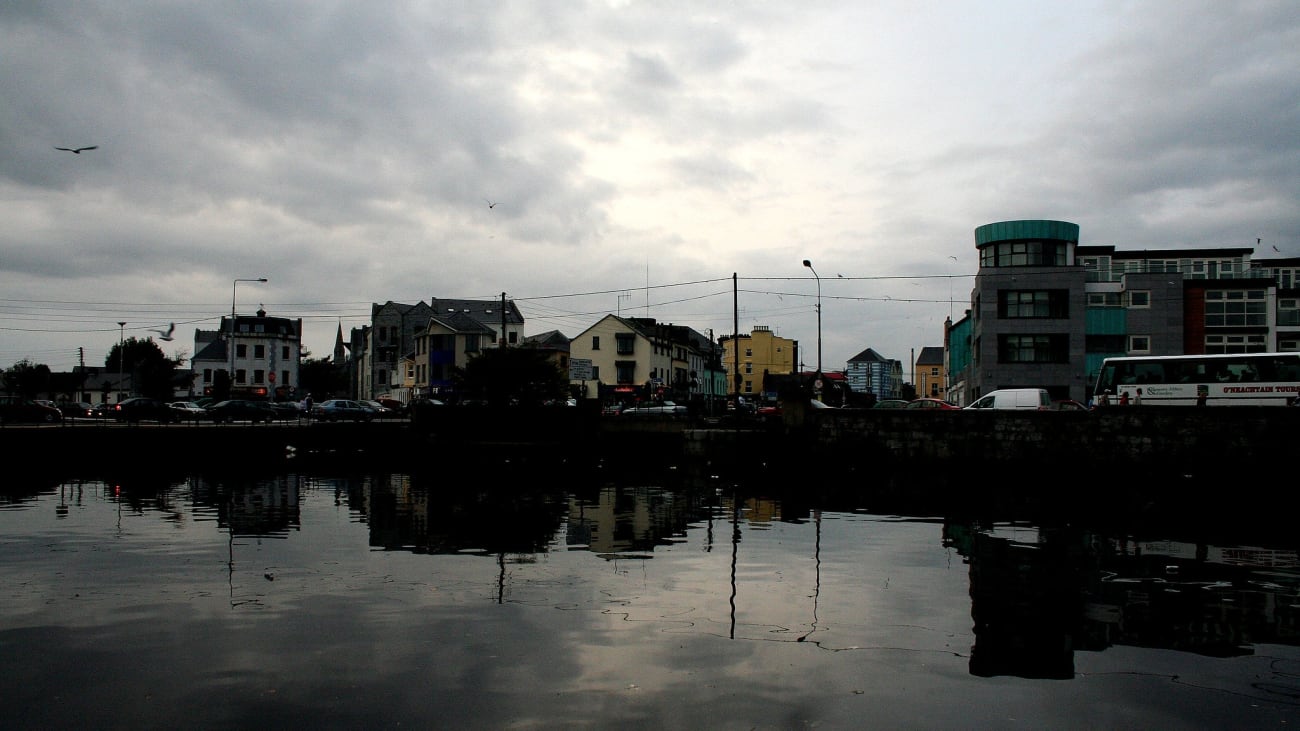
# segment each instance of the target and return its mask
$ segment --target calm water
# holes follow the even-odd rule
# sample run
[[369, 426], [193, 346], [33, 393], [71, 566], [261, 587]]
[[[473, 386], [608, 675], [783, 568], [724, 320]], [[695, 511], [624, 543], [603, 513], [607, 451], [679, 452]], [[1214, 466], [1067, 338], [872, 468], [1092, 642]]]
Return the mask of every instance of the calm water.
[[907, 728], [1268, 728], [1300, 724], [1300, 569], [1296, 547], [1262, 536], [1214, 544], [1168, 534], [1111, 534], [1083, 526], [873, 512], [868, 498], [803, 505], [711, 479], [628, 475], [538, 486], [485, 469], [479, 476], [280, 474], [236, 478], [189, 475], [135, 481], [83, 480], [48, 486], [11, 482], [0, 493], [0, 689], [6, 728]]

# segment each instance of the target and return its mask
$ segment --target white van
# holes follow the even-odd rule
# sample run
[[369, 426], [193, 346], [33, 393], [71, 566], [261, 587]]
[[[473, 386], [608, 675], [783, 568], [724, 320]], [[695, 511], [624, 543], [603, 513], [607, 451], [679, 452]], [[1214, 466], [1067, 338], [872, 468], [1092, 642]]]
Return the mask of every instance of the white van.
[[997, 389], [976, 400], [964, 408], [971, 409], [1019, 410], [1050, 410], [1051, 404], [1051, 396], [1046, 389], [1036, 388]]

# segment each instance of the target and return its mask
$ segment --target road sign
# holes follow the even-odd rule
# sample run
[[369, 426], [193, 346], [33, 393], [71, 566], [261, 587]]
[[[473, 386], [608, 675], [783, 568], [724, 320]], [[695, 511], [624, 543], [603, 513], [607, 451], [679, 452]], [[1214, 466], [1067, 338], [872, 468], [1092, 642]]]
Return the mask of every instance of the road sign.
[[569, 379], [583, 381], [588, 380], [592, 380], [592, 361], [589, 359], [582, 359], [570, 358]]

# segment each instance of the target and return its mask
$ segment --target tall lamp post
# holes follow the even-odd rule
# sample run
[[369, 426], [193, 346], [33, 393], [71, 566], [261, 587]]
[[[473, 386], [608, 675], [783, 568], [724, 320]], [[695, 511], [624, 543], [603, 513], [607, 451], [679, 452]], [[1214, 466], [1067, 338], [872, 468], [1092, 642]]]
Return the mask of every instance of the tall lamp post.
[[819, 377], [822, 372], [822, 338], [821, 315], [822, 310], [821, 299], [820, 278], [817, 274], [810, 261], [805, 259], [802, 264], [813, 272], [817, 285], [817, 302], [816, 306], [817, 318], [817, 370]]
[[241, 282], [255, 282], [266, 283], [268, 280], [264, 278], [237, 278], [233, 280], [232, 287], [232, 304], [228, 345], [230, 360], [229, 383], [230, 381], [230, 396], [233, 396], [234, 385], [235, 381], [235, 345], [234, 341], [235, 331], [236, 303], [236, 292], [237, 284]]
[[124, 376], [124, 329], [125, 321], [119, 321], [119, 351], [119, 377], [117, 385], [117, 389], [118, 393], [117, 398], [118, 402], [122, 402], [122, 383]]

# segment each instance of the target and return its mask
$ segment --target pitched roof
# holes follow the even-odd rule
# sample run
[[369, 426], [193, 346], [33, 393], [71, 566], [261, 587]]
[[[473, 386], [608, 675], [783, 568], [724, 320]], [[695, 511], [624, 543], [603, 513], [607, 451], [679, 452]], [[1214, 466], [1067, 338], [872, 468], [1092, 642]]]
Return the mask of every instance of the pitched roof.
[[849, 359], [848, 362], [883, 362], [889, 360], [885, 358], [872, 349], [868, 348], [857, 355]]
[[462, 312], [456, 312], [443, 315], [436, 315], [431, 318], [431, 322], [437, 322], [455, 333], [494, 333], [495, 331], [473, 316]]
[[916, 359], [916, 365], [943, 365], [944, 361], [944, 348], [937, 346], [924, 346], [921, 350]]

